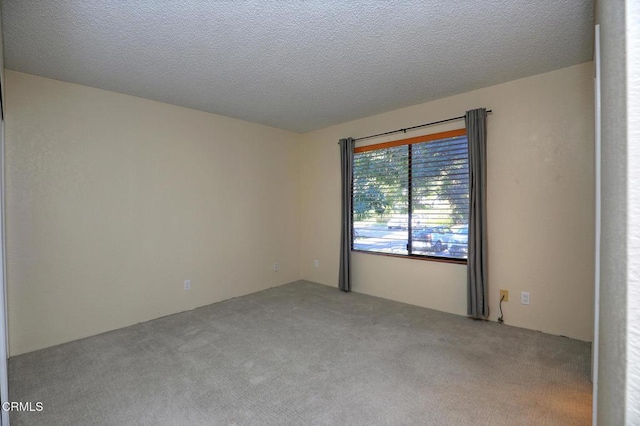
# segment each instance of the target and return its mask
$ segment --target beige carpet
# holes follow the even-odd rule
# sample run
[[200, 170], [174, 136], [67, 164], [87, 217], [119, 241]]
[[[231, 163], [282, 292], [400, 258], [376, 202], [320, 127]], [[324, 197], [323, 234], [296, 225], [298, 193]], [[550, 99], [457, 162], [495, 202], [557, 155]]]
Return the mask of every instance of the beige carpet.
[[306, 425], [313, 424], [336, 425], [523, 425], [587, 425], [591, 423], [590, 343], [462, 317], [354, 293], [346, 294], [336, 289], [307, 282], [299, 282], [9, 359], [10, 397], [13, 401], [42, 401], [43, 412], [12, 413], [12, 425]]

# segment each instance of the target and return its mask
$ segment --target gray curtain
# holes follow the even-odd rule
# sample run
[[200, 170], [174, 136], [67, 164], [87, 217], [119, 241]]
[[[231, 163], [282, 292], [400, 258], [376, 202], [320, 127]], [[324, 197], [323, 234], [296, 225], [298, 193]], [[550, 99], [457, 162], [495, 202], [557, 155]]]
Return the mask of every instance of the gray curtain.
[[341, 155], [341, 185], [342, 189], [341, 194], [341, 234], [340, 257], [339, 286], [340, 290], [347, 292], [351, 291], [351, 280], [350, 267], [351, 253], [352, 231], [352, 198], [351, 189], [353, 173], [353, 163], [355, 140], [350, 137], [345, 139], [341, 139], [339, 143]]
[[469, 151], [469, 191], [470, 203], [468, 237], [468, 259], [467, 263], [468, 275], [468, 315], [477, 318], [487, 318], [489, 314], [487, 275], [487, 230], [486, 207], [486, 108], [466, 111], [465, 120]]

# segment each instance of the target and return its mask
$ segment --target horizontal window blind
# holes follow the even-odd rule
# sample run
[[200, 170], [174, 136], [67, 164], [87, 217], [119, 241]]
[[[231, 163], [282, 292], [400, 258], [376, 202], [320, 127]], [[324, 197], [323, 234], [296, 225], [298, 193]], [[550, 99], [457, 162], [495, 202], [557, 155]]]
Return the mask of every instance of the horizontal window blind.
[[456, 259], [466, 259], [466, 231], [468, 223], [469, 197], [468, 152], [465, 128], [453, 131], [356, 148], [354, 158], [354, 172], [352, 185], [354, 234], [351, 247], [355, 250], [401, 255], [412, 255]]

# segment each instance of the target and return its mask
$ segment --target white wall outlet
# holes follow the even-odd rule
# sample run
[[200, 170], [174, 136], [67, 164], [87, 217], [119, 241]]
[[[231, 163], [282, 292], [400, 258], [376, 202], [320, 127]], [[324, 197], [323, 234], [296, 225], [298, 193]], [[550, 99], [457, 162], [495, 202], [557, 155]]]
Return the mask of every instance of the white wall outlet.
[[184, 289], [185, 291], [190, 290], [191, 285], [190, 280], [185, 280], [184, 283]]
[[530, 303], [530, 293], [528, 292], [522, 292], [521, 295], [521, 303], [525, 305], [529, 305]]
[[274, 272], [278, 272], [279, 270], [279, 264], [277, 263], [273, 263], [272, 268], [272, 269]]
[[314, 268], [318, 269], [319, 267], [319, 260], [315, 259], [314, 262]]

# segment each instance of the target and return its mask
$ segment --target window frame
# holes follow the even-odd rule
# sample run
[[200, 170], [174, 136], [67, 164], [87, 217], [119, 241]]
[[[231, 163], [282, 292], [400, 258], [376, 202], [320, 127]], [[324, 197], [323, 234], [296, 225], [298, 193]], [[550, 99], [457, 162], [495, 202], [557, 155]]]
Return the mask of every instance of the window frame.
[[[360, 153], [400, 146], [408, 145], [408, 155], [410, 160], [412, 154], [411, 145], [413, 144], [434, 141], [456, 137], [467, 136], [466, 128], [457, 129], [392, 141], [362, 146], [354, 148], [354, 155]], [[350, 239], [350, 248], [352, 252], [362, 253], [381, 256], [437, 262], [467, 265], [468, 258], [453, 258], [440, 256], [417, 254], [400, 254], [354, 249], [354, 238], [353, 225]], [[411, 166], [409, 166], [408, 175], [407, 193], [408, 205], [408, 215], [407, 219], [408, 223], [408, 245], [410, 244], [412, 236], [411, 199], [412, 201], [412, 179]], [[353, 224], [353, 207], [354, 185], [355, 174], [351, 177], [351, 223]]]

